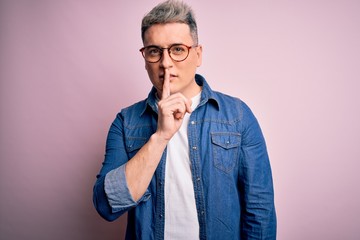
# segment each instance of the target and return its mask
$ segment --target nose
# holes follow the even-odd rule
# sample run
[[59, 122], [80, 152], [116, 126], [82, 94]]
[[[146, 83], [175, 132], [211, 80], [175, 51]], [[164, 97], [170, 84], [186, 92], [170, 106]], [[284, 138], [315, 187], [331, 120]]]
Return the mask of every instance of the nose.
[[162, 59], [161, 57], [160, 63], [161, 67], [166, 68], [172, 67], [173, 63], [173, 60], [171, 59], [169, 51], [166, 49], [165, 49], [162, 54], [163, 54]]

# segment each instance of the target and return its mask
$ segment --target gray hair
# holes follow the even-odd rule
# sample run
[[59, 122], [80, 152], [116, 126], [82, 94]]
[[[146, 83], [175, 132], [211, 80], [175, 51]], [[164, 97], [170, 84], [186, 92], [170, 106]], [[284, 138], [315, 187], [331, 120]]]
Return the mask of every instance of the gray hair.
[[198, 44], [198, 39], [197, 26], [194, 13], [190, 6], [185, 3], [181, 1], [173, 0], [168, 0], [162, 3], [161, 3], [156, 6], [147, 14], [143, 17], [141, 27], [141, 37], [144, 42], [144, 36], [146, 31], [153, 25], [157, 24], [176, 23], [184, 23], [188, 25], [190, 29], [190, 32], [195, 44]]

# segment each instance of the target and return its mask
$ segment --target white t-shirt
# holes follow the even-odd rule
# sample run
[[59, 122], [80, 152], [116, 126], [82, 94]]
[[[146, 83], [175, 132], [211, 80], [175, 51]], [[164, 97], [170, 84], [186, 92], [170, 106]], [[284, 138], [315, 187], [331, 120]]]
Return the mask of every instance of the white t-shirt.
[[[172, 137], [167, 146], [167, 152], [165, 176], [165, 239], [178, 240], [188, 239], [187, 240], [199, 239], [199, 226], [196, 207], [192, 177], [190, 166], [188, 138], [187, 134], [187, 130], [190, 114], [186, 113], [179, 131]], [[198, 95], [192, 98], [192, 109], [194, 110], [200, 102], [201, 92]]]

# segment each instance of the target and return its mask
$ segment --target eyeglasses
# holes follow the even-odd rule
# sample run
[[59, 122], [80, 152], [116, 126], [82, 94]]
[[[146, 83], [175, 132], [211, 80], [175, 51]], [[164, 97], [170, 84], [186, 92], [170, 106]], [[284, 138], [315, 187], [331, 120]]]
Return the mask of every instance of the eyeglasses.
[[182, 44], [174, 44], [167, 48], [163, 48], [156, 46], [153, 45], [144, 47], [139, 50], [142, 54], [145, 60], [150, 63], [155, 63], [160, 61], [163, 55], [164, 50], [167, 50], [171, 59], [177, 62], [179, 62], [183, 61], [188, 57], [190, 49], [197, 46], [198, 45], [189, 46]]

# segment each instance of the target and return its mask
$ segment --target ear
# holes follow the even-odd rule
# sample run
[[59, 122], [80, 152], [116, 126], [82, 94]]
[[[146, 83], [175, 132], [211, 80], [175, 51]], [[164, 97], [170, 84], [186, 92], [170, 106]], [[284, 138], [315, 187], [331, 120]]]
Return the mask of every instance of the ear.
[[197, 54], [197, 67], [200, 67], [202, 63], [202, 45], [198, 45], [195, 49]]

